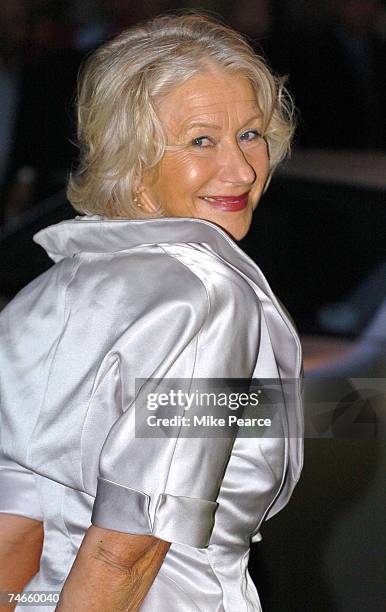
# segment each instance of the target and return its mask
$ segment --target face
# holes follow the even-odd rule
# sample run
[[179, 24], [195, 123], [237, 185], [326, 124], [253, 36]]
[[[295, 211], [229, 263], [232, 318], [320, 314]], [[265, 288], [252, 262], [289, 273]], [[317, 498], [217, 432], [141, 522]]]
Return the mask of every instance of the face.
[[226, 74], [220, 71], [211, 71], [192, 78], [161, 99], [157, 107], [158, 115], [165, 131], [168, 147], [156, 170], [145, 175], [139, 195], [142, 207], [149, 212], [155, 212], [159, 206], [167, 217], [192, 217], [208, 220], [222, 227], [236, 240], [243, 238], [249, 229], [253, 212], [263, 191], [269, 172], [269, 163], [267, 146], [262, 134], [262, 116], [253, 90], [248, 80], [243, 76]]

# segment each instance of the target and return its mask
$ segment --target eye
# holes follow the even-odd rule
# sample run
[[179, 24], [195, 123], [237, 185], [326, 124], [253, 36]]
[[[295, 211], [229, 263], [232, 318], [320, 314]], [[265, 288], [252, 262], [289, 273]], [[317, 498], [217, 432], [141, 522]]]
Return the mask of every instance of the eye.
[[200, 137], [194, 138], [191, 142], [192, 145], [199, 148], [205, 148], [212, 145], [213, 143], [209, 136], [202, 136]]
[[264, 136], [257, 130], [247, 130], [240, 135], [240, 140], [245, 141], [252, 141], [261, 139]]

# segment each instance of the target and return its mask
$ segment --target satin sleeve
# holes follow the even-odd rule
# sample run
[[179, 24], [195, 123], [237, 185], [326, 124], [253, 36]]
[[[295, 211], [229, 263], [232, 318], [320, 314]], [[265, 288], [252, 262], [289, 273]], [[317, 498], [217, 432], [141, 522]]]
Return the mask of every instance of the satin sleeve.
[[7, 457], [0, 450], [0, 512], [4, 513], [17, 515], [41, 521], [43, 520], [43, 516], [35, 474]]
[[[110, 430], [101, 452], [97, 492], [91, 522], [100, 527], [135, 534], [149, 534], [169, 542], [176, 542], [199, 548], [207, 547], [214, 524], [218, 495], [225, 469], [233, 448], [236, 432], [225, 437], [185, 437], [180, 433], [173, 437], [141, 437], [141, 423], [145, 423], [144, 386]], [[122, 355], [121, 368], [123, 403], [130, 402], [124, 381], [138, 366], [138, 359], [148, 359], [151, 364], [152, 376], [162, 380], [162, 392], [168, 391], [169, 379], [183, 379], [180, 383], [189, 389], [196, 379], [204, 380], [205, 391], [210, 391], [214, 378], [233, 378], [250, 377], [254, 368], [258, 346], [259, 313], [255, 298], [246, 286], [223, 278], [207, 287], [198, 280], [180, 285], [180, 294], [151, 310], [151, 320], [143, 321], [134, 350], [127, 349]], [[137, 428], [134, 434], [135, 420]]]

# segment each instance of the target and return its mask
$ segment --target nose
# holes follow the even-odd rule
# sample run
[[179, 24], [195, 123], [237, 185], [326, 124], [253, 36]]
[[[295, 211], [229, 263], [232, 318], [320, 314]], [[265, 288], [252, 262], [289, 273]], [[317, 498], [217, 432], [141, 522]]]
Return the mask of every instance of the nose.
[[220, 162], [221, 168], [219, 176], [223, 182], [235, 185], [245, 186], [252, 185], [256, 178], [255, 170], [251, 163], [248, 160], [245, 154], [238, 144], [233, 142], [226, 145], [223, 150]]

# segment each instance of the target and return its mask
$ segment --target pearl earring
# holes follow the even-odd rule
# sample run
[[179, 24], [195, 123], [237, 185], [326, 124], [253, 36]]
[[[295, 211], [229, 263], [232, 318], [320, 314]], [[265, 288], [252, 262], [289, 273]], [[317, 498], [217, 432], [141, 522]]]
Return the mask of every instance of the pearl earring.
[[142, 206], [138, 199], [138, 192], [135, 192], [135, 194], [133, 200], [134, 204], [139, 208], [142, 209]]

